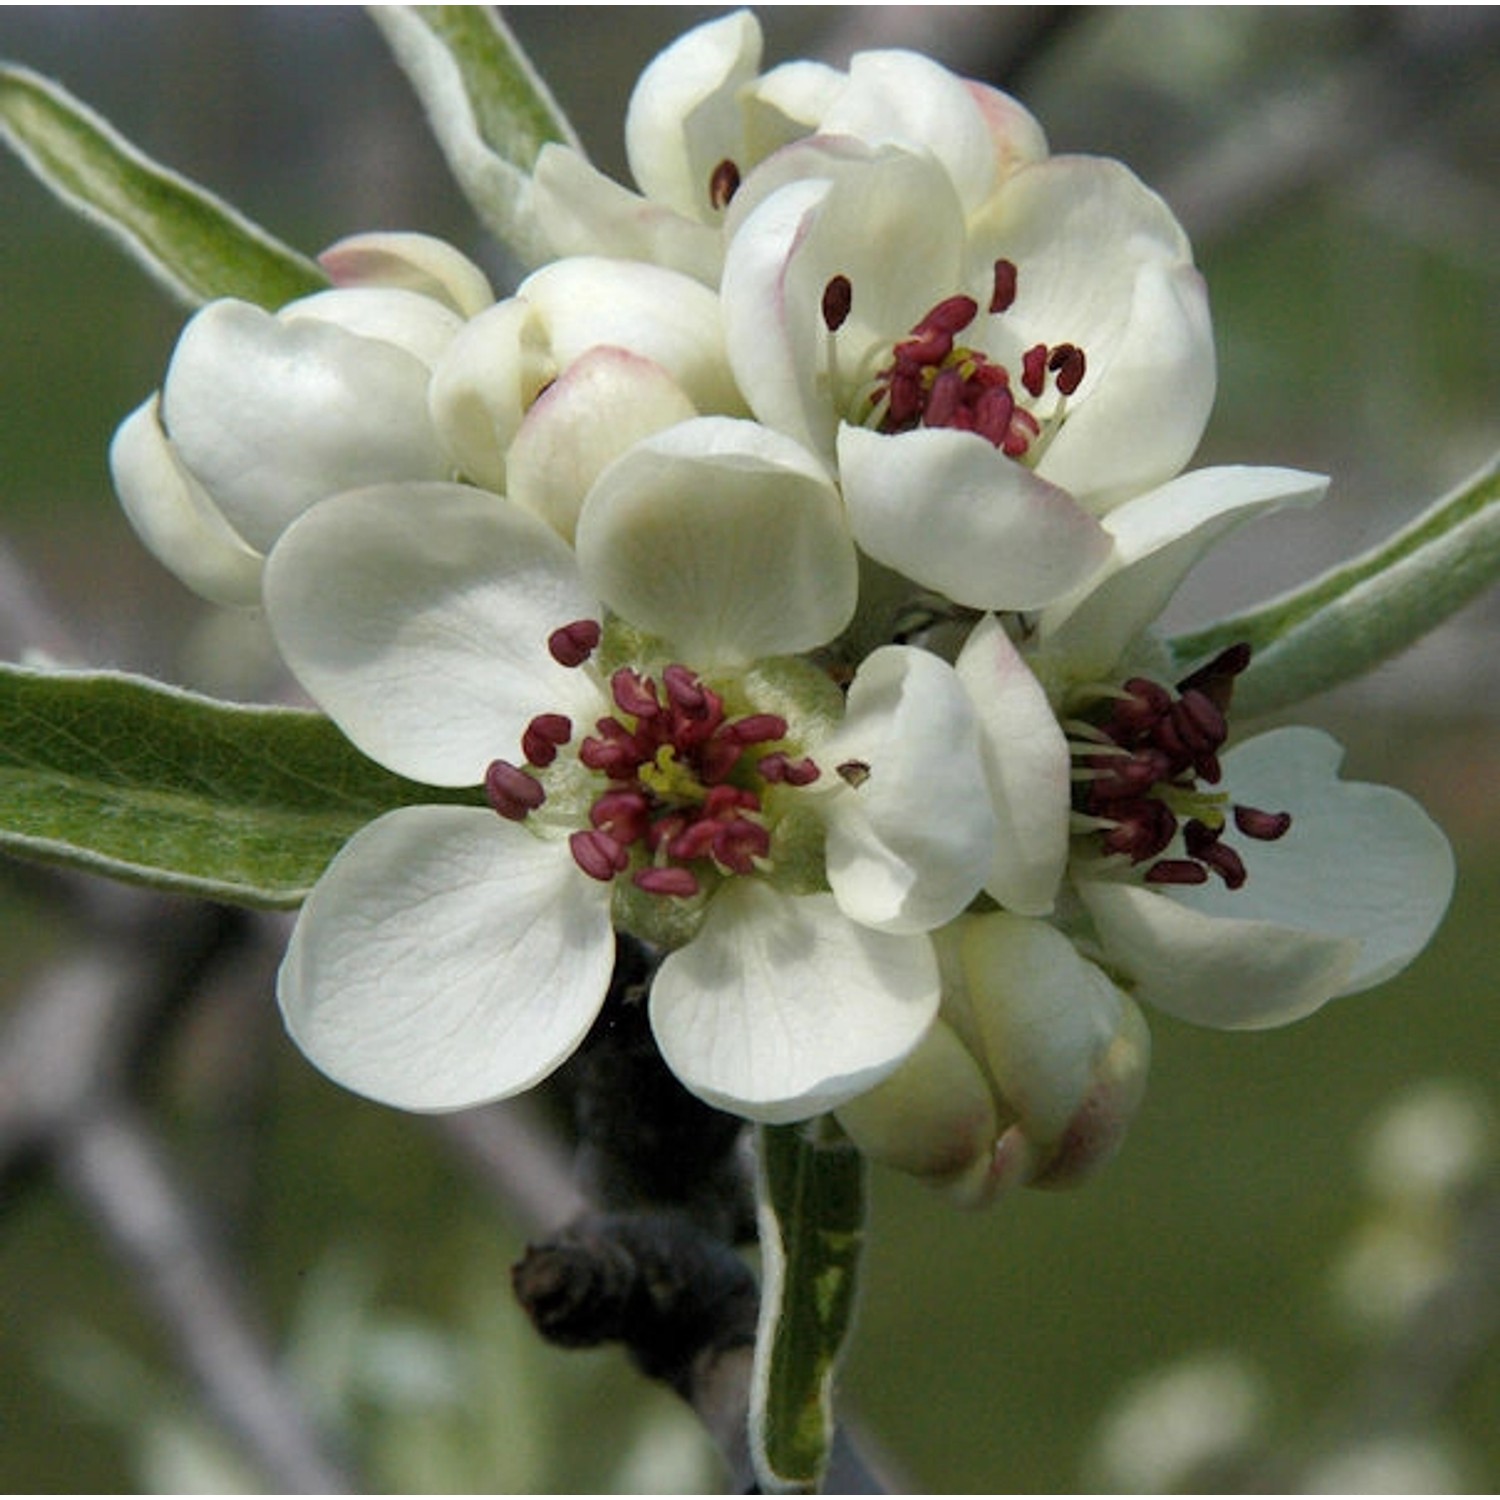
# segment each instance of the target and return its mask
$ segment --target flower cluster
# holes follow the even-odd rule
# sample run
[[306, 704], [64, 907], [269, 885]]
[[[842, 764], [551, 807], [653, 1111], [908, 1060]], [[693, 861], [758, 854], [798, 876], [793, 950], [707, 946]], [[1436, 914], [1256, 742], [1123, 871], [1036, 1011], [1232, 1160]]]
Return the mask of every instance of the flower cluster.
[[1161, 200], [1115, 161], [1050, 154], [1040, 125], [1011, 98], [904, 51], [862, 53], [845, 72], [800, 62], [762, 72], [758, 24], [742, 11], [690, 31], [645, 70], [626, 120], [633, 192], [557, 144], [536, 161], [529, 205], [555, 254], [502, 300], [467, 257], [418, 234], [360, 235], [324, 253], [333, 288], [272, 312], [222, 300], [192, 318], [158, 393], [123, 424], [111, 453], [119, 497], [147, 546], [209, 599], [262, 605], [284, 658], [312, 699], [375, 761], [448, 794], [377, 819], [335, 857], [303, 908], [279, 980], [290, 1033], [321, 1068], [356, 1091], [414, 1110], [456, 1109], [528, 1089], [571, 1055], [606, 999], [619, 931], [659, 950], [650, 1017], [662, 1055], [687, 1087], [718, 1107], [772, 1123], [833, 1111], [863, 1149], [980, 1203], [1011, 1182], [1069, 1182], [1109, 1157], [1142, 1095], [1150, 1047], [1141, 1002], [1214, 1027], [1273, 1026], [1388, 977], [1424, 946], [1449, 899], [1452, 863], [1442, 834], [1400, 793], [1338, 780], [1339, 747], [1307, 728], [1234, 739], [1233, 690], [1249, 652], [1178, 664], [1151, 628], [1185, 572], [1230, 527], [1279, 505], [1315, 503], [1326, 482], [1282, 468], [1187, 468], [1214, 399], [1214, 352], [1206, 296], [1183, 231]]

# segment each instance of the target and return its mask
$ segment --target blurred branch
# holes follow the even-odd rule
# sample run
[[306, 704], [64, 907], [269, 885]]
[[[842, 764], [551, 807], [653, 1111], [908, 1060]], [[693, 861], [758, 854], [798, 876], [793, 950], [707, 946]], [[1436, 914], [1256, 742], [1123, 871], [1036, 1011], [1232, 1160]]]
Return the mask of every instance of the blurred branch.
[[155, 1314], [182, 1368], [193, 1378], [209, 1408], [267, 1480], [290, 1492], [352, 1492], [357, 1486], [311, 1427], [299, 1394], [288, 1384], [245, 1297], [246, 1275], [222, 1248], [194, 1204], [194, 1195], [128, 1093], [133, 1064], [164, 1013], [196, 990], [209, 970], [243, 953], [248, 919], [224, 908], [169, 900], [144, 892], [120, 891], [110, 921], [100, 920], [102, 904], [86, 897], [95, 917], [88, 946], [43, 973], [15, 1004], [0, 1042], [0, 1171], [13, 1170], [24, 1157], [47, 1164], [128, 1271], [138, 1295]]

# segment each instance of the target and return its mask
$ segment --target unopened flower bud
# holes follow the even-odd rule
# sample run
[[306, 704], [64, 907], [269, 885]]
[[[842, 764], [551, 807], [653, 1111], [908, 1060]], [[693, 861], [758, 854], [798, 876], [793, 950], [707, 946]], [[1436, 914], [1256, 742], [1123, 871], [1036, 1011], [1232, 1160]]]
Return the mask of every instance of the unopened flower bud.
[[957, 938], [963, 989], [952, 997], [951, 1010], [968, 1007], [963, 1029], [1013, 1123], [999, 1139], [992, 1169], [1002, 1185], [1016, 1180], [1035, 1186], [1074, 1186], [1115, 1154], [1141, 1101], [1149, 1065], [1150, 1033], [1138, 1007], [1058, 929], [1044, 921], [996, 913], [965, 920]]
[[987, 1201], [986, 1183], [1000, 1123], [991, 1086], [958, 1035], [939, 1019], [912, 1055], [889, 1079], [837, 1110], [838, 1122], [868, 1157], [947, 1190], [962, 1204]]

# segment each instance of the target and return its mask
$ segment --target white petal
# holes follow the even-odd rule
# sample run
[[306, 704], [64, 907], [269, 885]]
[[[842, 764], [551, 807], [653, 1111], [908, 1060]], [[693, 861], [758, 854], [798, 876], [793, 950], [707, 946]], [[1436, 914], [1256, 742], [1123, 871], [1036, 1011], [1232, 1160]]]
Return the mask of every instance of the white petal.
[[549, 142], [537, 157], [532, 180], [532, 205], [538, 222], [557, 255], [605, 255], [673, 268], [710, 287], [717, 284], [722, 262], [722, 240], [718, 228], [692, 220], [632, 192], [602, 174], [573, 149]]
[[742, 9], [689, 31], [655, 57], [640, 76], [630, 98], [625, 125], [626, 150], [632, 173], [644, 194], [691, 218], [713, 222], [714, 210], [709, 191], [711, 176], [719, 162], [738, 158], [743, 141], [737, 92], [755, 79], [763, 45], [759, 25], [753, 13]]
[[547, 636], [561, 625], [598, 616], [598, 604], [583, 587], [570, 549], [544, 521], [498, 497], [460, 485], [384, 486], [342, 495], [320, 504], [289, 529], [267, 561], [264, 589], [268, 619], [279, 648], [304, 687], [365, 753], [401, 774], [436, 785], [477, 786], [493, 758], [518, 760], [520, 736], [532, 717], [548, 710], [585, 718], [597, 712], [598, 694], [588, 673], [561, 667], [547, 652]]
[[427, 366], [408, 352], [320, 321], [283, 322], [246, 303], [227, 300], [209, 304], [188, 323], [171, 361], [162, 394], [162, 420], [182, 460], [219, 504], [231, 526], [253, 547], [267, 550], [284, 527], [314, 502], [348, 488], [387, 481], [434, 479], [445, 476], [450, 465], [427, 416]]
[[[891, 932], [925, 932], [957, 916], [977, 894], [991, 867], [996, 829], [981, 761], [977, 716], [955, 671], [938, 657], [913, 647], [891, 646], [878, 649], [862, 662], [850, 686], [844, 723], [814, 754], [832, 788], [822, 805], [827, 827], [827, 878], [841, 909], [857, 922]], [[835, 767], [852, 761], [869, 768], [859, 785], [839, 785]]]
[[692, 278], [660, 266], [582, 256], [551, 263], [527, 278], [517, 292], [543, 319], [555, 364], [561, 369], [593, 347], [614, 346], [650, 359], [668, 371], [700, 410], [740, 415], [745, 408], [726, 360], [718, 297]]
[[696, 409], [677, 383], [655, 362], [618, 348], [603, 346], [586, 351], [540, 394], [526, 415], [505, 459], [507, 497], [546, 519], [566, 541], [572, 542], [585, 495], [603, 470], [640, 439], [697, 416]]
[[801, 652], [829, 642], [849, 622], [857, 595], [857, 562], [837, 492], [812, 456], [784, 436], [750, 422], [707, 416], [678, 425], [637, 444], [602, 475], [585, 501], [576, 540], [580, 568], [600, 598], [632, 624], [666, 638], [683, 653], [685, 663], [699, 668], [746, 663], [758, 657]]
[[360, 831], [330, 864], [302, 909], [281, 969], [277, 993], [289, 1032], [308, 1057], [335, 1081], [381, 1102], [416, 1111], [444, 1111], [477, 1105], [530, 1088], [567, 1058], [588, 1030], [606, 994], [615, 957], [607, 888], [581, 874], [564, 843], [545, 841], [483, 809], [432, 806], [395, 810]]
[[1217, 382], [1213, 338], [1203, 280], [1193, 267], [1165, 268], [1154, 264], [1141, 267], [1130, 294], [1130, 317], [1107, 361], [1099, 360], [1098, 381], [1071, 409], [1037, 467], [1039, 474], [1069, 490], [1097, 513], [1172, 477], [1191, 459], [1210, 416]]
[[472, 481], [501, 493], [505, 489], [507, 452], [533, 400], [557, 371], [543, 322], [531, 304], [520, 298], [507, 298], [469, 321], [451, 342], [434, 371], [428, 395], [432, 421], [463, 474]]
[[1098, 931], [1111, 966], [1126, 975], [1139, 998], [1187, 1021], [1223, 1029], [1257, 1029], [1284, 1024], [1309, 1014], [1348, 985], [1358, 959], [1358, 944], [1353, 940], [1269, 922], [1207, 916], [1157, 889], [1122, 881], [1078, 881], [1078, 889]]
[[109, 459], [113, 481], [126, 516], [148, 550], [188, 586], [216, 604], [251, 605], [259, 603], [262, 557], [231, 529], [209, 496], [182, 464], [160, 425], [157, 396], [153, 396], [122, 422], [111, 443]]
[[404, 288], [438, 299], [464, 318], [472, 317], [495, 301], [493, 291], [483, 271], [453, 246], [432, 236], [409, 232], [374, 232], [344, 237], [318, 256], [319, 263], [338, 287], [373, 285]]
[[757, 879], [732, 880], [716, 895], [704, 925], [690, 944], [666, 957], [653, 985], [650, 1016], [664, 1059], [687, 1087], [714, 1106], [772, 1124], [806, 1118], [835, 1107], [886, 1077], [915, 1048], [936, 1013], [939, 995], [937, 967], [929, 939], [873, 932], [843, 918], [830, 895], [787, 897]]
[[456, 333], [464, 326], [464, 320], [441, 301], [412, 290], [373, 286], [331, 290], [305, 297], [281, 309], [277, 320], [286, 325], [308, 320], [333, 325], [361, 337], [386, 343], [412, 354], [431, 369], [441, 357]]
[[1099, 574], [1043, 613], [1040, 626], [1047, 656], [1066, 657], [1074, 676], [1088, 678], [1108, 673], [1135, 637], [1156, 619], [1198, 557], [1221, 536], [1243, 521], [1283, 505], [1316, 503], [1327, 490], [1327, 478], [1278, 468], [1223, 467], [1192, 471], [1115, 509], [1104, 520], [1104, 528], [1114, 539], [1115, 547], [1107, 565]]
[[874, 558], [963, 605], [981, 609], [1033, 610], [1075, 589], [1098, 570], [1110, 551], [1110, 539], [1100, 524], [1069, 496], [1003, 455], [978, 434], [948, 429], [922, 429], [889, 436], [847, 425], [838, 432], [838, 457], [850, 527], [860, 547]]
[[1360, 956], [1340, 995], [1367, 988], [1395, 974], [1426, 946], [1447, 908], [1454, 883], [1453, 855], [1446, 836], [1414, 800], [1392, 787], [1338, 780], [1343, 751], [1336, 741], [1318, 730], [1293, 726], [1259, 735], [1230, 751], [1223, 759], [1224, 782], [1235, 802], [1266, 811], [1292, 813], [1292, 828], [1283, 838], [1266, 843], [1230, 833], [1226, 836], [1245, 861], [1249, 879], [1239, 891], [1230, 892], [1218, 883], [1181, 890], [1178, 898], [1193, 909], [1217, 917], [1271, 921], [1357, 940]]
[[775, 150], [809, 134], [823, 117], [833, 100], [846, 85], [846, 74], [827, 65], [799, 59], [772, 68], [738, 92], [743, 115], [748, 161], [739, 163], [743, 174], [746, 166], [760, 163]]
[[1070, 758], [1064, 733], [1042, 687], [993, 615], [988, 615], [972, 631], [957, 659], [956, 670], [979, 715], [981, 750], [997, 823], [994, 856], [984, 889], [1003, 906], [1022, 915], [1041, 916], [1051, 912], [1068, 857], [1071, 804]]
[[820, 123], [823, 134], [850, 134], [874, 146], [893, 144], [915, 152], [929, 153], [943, 164], [967, 211], [976, 208], [995, 187], [996, 159], [988, 123], [966, 81], [927, 57], [903, 50], [879, 50], [854, 54], [849, 67], [849, 85], [831, 106]]

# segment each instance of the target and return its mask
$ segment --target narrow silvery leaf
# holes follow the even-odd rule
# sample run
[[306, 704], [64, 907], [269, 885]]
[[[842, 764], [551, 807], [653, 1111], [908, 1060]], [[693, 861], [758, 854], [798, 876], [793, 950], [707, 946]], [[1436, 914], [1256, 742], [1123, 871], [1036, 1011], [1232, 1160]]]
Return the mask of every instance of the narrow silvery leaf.
[[111, 235], [178, 299], [191, 306], [217, 297], [237, 297], [271, 309], [327, 285], [327, 279], [314, 263], [280, 243], [217, 197], [147, 158], [101, 118], [58, 85], [24, 68], [4, 64], [0, 69], [0, 133], [35, 174], [56, 196]]
[[1500, 577], [1500, 458], [1495, 459], [1380, 545], [1266, 604], [1170, 642], [1176, 659], [1184, 665], [1200, 661], [1236, 642], [1247, 641], [1255, 651], [1250, 668], [1236, 680], [1235, 707], [1243, 713], [1258, 714], [1283, 708], [1354, 678], [1415, 643]]
[[762, 1490], [769, 1493], [807, 1493], [816, 1491], [827, 1467], [834, 1436], [832, 1389], [836, 1365], [853, 1319], [858, 1265], [864, 1238], [864, 1160], [851, 1142], [818, 1123], [759, 1128], [759, 1216], [762, 1263], [762, 1290], [750, 1414], [751, 1446]]
[[491, 6], [378, 7], [369, 10], [425, 107], [431, 127], [459, 185], [483, 221], [527, 264], [537, 264], [550, 253], [534, 222], [530, 206], [530, 171], [543, 144], [556, 141], [581, 149], [572, 127], [516, 40]]
[[455, 801], [455, 796], [402, 781], [359, 754], [324, 716], [301, 710], [231, 705], [121, 673], [45, 671], [0, 664], [0, 849], [22, 856], [76, 866], [119, 879], [249, 905], [296, 906], [349, 837], [378, 814], [408, 802]]

